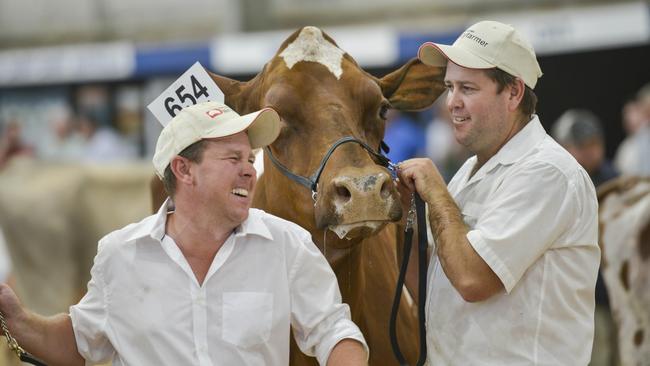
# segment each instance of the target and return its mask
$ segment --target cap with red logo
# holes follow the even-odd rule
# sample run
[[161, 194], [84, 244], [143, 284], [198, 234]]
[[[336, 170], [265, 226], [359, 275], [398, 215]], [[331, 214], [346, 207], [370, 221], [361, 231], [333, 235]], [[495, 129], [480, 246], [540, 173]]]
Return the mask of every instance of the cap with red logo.
[[224, 137], [236, 134], [243, 131], [247, 132], [252, 149], [263, 147], [273, 142], [278, 136], [280, 129], [280, 118], [276, 111], [270, 108], [266, 108], [252, 113], [241, 116], [224, 104], [217, 102], [204, 102], [183, 109], [163, 128], [158, 139], [153, 160], [153, 164], [157, 175], [162, 179], [165, 170], [173, 158], [190, 145], [202, 139]]

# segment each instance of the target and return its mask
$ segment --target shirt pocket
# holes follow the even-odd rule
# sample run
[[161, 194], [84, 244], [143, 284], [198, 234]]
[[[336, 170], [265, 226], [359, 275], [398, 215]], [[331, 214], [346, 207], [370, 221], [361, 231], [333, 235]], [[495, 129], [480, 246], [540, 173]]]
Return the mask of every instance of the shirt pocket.
[[248, 347], [268, 341], [272, 327], [273, 305], [273, 294], [262, 292], [224, 292], [223, 297], [222, 320], [222, 336], [223, 340], [236, 346], [241, 347]]
[[474, 229], [478, 221], [478, 219], [481, 214], [483, 209], [483, 205], [475, 202], [466, 202], [463, 206], [461, 210], [462, 216], [465, 223], [470, 229], [470, 230]]

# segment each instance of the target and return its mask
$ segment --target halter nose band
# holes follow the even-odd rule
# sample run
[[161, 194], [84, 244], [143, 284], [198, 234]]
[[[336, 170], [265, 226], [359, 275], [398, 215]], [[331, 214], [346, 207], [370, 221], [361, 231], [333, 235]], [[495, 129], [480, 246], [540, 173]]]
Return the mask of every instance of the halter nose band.
[[[269, 157], [272, 163], [286, 176], [292, 180], [304, 186], [312, 191], [312, 198], [316, 201], [317, 186], [321, 175], [329, 159], [335, 150], [343, 144], [353, 142], [358, 144], [366, 150], [377, 160], [378, 164], [387, 168], [390, 172], [394, 180], [396, 176], [396, 165], [390, 162], [390, 160], [385, 156], [375, 151], [368, 145], [366, 143], [351, 136], [346, 136], [336, 141], [328, 150], [322, 159], [316, 171], [310, 177], [306, 177], [295, 174], [292, 172], [275, 158], [269, 147], [265, 147], [265, 152]], [[388, 151], [387, 145], [383, 141], [380, 149]]]

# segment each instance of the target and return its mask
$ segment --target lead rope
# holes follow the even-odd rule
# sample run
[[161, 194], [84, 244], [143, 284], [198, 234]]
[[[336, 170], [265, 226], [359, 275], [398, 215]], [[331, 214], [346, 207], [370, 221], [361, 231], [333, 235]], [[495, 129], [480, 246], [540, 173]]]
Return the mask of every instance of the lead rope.
[[406, 272], [409, 260], [412, 243], [413, 233], [413, 225], [417, 216], [418, 234], [418, 262], [419, 266], [418, 283], [418, 317], [420, 350], [420, 354], [416, 365], [421, 366], [425, 364], [427, 354], [426, 345], [425, 311], [426, 291], [426, 276], [427, 272], [426, 265], [427, 246], [428, 246], [425, 216], [425, 206], [424, 202], [416, 191], [412, 197], [410, 209], [408, 213], [405, 231], [405, 238], [402, 261], [391, 312], [389, 327], [389, 331], [392, 349], [396, 358], [401, 366], [409, 366], [400, 350], [396, 332], [396, 323], [404, 282]]
[[2, 312], [0, 312], [0, 326], [5, 337], [7, 342], [8, 346], [12, 352], [14, 352], [21, 361], [29, 363], [33, 365], [40, 366], [47, 366], [46, 364], [39, 360], [35, 358], [24, 350], [18, 343], [15, 338], [11, 335]]

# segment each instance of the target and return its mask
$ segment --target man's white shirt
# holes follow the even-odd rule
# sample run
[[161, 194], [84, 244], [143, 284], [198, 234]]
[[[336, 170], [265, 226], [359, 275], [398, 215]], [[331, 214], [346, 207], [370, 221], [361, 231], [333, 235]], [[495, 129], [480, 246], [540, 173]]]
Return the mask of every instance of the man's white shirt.
[[172, 238], [165, 234], [168, 200], [157, 214], [108, 235], [100, 241], [87, 293], [80, 303], [69, 308], [79, 352], [89, 363], [106, 361], [112, 358], [115, 365], [287, 365], [289, 361], [289, 341], [291, 324], [298, 345], [305, 354], [316, 356], [320, 364], [325, 364], [333, 347], [344, 338], [357, 339], [367, 348], [360, 330], [350, 319], [349, 307], [342, 303], [336, 278], [328, 263], [311, 240], [310, 234], [297, 225], [252, 208], [247, 220], [230, 236], [217, 253], [202, 285], [197, 280], [184, 256]]
[[434, 252], [429, 265], [427, 300], [427, 339], [429, 364], [434, 365], [587, 365], [590, 359], [594, 328], [594, 290], [600, 257], [598, 245], [597, 201], [594, 188], [588, 175], [572, 156], [547, 135], [536, 115], [524, 128], [509, 141], [470, 178], [477, 157], [470, 158], [449, 183], [448, 189], [461, 210], [463, 219], [469, 228], [467, 239], [474, 249], [498, 276], [505, 288], [505, 292], [497, 294], [485, 301], [474, 303], [465, 302], [448, 280]]

